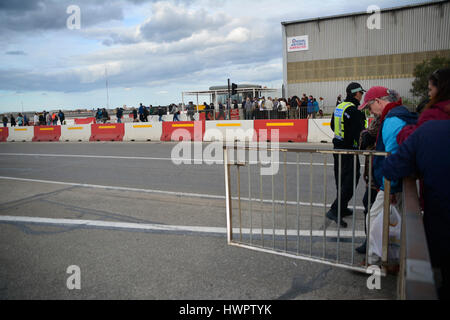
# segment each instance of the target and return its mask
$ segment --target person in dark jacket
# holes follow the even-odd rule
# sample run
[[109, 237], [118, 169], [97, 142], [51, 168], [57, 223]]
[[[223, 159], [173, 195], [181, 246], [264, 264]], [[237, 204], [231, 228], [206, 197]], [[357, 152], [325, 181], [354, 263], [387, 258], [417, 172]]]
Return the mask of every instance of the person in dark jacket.
[[166, 113], [162, 107], [160, 105], [158, 108], [159, 122], [163, 122], [163, 117]]
[[7, 119], [6, 115], [3, 115], [2, 120], [4, 128], [5, 127], [7, 127], [8, 121], [8, 117]]
[[63, 112], [61, 111], [63, 110], [59, 110], [58, 117], [60, 121], [61, 125], [63, 125], [65, 120], [65, 116]]
[[10, 118], [11, 126], [11, 127], [15, 127], [16, 125], [16, 121], [13, 115], [11, 114]]
[[123, 113], [124, 109], [122, 107], [118, 107], [116, 110], [116, 113], [117, 123], [122, 123]]
[[[360, 133], [364, 128], [365, 117], [362, 112], [357, 109], [365, 91], [359, 83], [350, 83], [347, 88], [347, 96], [344, 102], [337, 106], [331, 120], [331, 128], [335, 135], [333, 142], [334, 149], [358, 150], [359, 146]], [[327, 218], [338, 223], [339, 209], [339, 205], [338, 201], [339, 197], [338, 191], [340, 188], [340, 224], [343, 228], [347, 228], [347, 223], [342, 218], [353, 214], [352, 211], [346, 207], [353, 196], [354, 159], [353, 155], [341, 155], [341, 172], [339, 172], [339, 156], [334, 153], [334, 173], [336, 185], [336, 199], [333, 203], [330, 210], [326, 214]], [[356, 171], [356, 184], [358, 184], [360, 176], [360, 166], [359, 159], [357, 156]], [[339, 186], [339, 174], [341, 177], [341, 186]]]
[[98, 107], [96, 114], [96, 122], [99, 123], [100, 123], [103, 116], [102, 114], [102, 110], [99, 108]]
[[39, 115], [39, 123], [37, 125], [41, 126], [45, 125], [45, 117], [43, 113]]
[[305, 96], [304, 96], [301, 103], [300, 102], [299, 109], [299, 114], [298, 118], [301, 119], [305, 119], [307, 118], [307, 114], [308, 98]]
[[400, 146], [397, 153], [390, 156], [385, 160], [382, 172], [387, 179], [396, 180], [416, 174], [423, 179], [424, 209], [424, 225], [432, 266], [439, 269], [442, 274], [442, 283], [439, 289], [439, 298], [444, 299], [450, 299], [450, 281], [450, 169], [450, 120], [431, 120], [421, 126], [406, 140]]
[[144, 122], [144, 108], [145, 108], [142, 103], [140, 103], [139, 110], [138, 109], [139, 116], [139, 120], [142, 122]]
[[133, 118], [133, 122], [139, 122], [138, 117], [138, 112], [136, 108], [133, 108], [132, 111]]
[[429, 120], [450, 120], [450, 69], [441, 69], [434, 72], [429, 78], [429, 88], [430, 100], [422, 110], [421, 114], [416, 124], [406, 126], [397, 136], [397, 142], [400, 144], [407, 139], [410, 134], [411, 134], [419, 127]]

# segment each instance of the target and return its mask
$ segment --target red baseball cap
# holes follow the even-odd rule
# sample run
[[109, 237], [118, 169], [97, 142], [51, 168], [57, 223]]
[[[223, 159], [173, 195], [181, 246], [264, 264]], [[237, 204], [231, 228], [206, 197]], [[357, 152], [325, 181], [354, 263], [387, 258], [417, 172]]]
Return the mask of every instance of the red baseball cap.
[[374, 86], [367, 91], [364, 96], [364, 103], [358, 107], [358, 110], [362, 110], [367, 107], [367, 104], [371, 101], [377, 99], [375, 98], [380, 98], [384, 97], [389, 96], [388, 90], [390, 90], [388, 88], [380, 86]]

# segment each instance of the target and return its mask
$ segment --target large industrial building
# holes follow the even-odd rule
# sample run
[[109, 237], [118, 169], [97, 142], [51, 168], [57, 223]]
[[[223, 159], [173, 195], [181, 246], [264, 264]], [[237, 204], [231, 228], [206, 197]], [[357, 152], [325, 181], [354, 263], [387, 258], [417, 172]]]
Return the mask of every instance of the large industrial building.
[[295, 21], [282, 22], [283, 50], [283, 67], [284, 97], [290, 97], [296, 95], [300, 96], [304, 93], [325, 99], [325, 106], [335, 106], [336, 98], [341, 93], [345, 99], [345, 90], [350, 81], [358, 81], [366, 90], [372, 86], [379, 85], [395, 89], [405, 98], [412, 99], [410, 91], [415, 66], [427, 59], [437, 56], [450, 56], [450, 1], [434, 1], [419, 4], [380, 10], [370, 6], [366, 12]]

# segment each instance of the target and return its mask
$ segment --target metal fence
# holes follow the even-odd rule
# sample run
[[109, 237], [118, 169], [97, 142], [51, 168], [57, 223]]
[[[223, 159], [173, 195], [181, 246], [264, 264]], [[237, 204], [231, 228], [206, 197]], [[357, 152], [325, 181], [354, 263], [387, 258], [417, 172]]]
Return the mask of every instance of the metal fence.
[[[281, 120], [288, 119], [307, 119], [308, 117], [307, 110], [302, 108], [302, 109], [293, 110], [289, 110], [284, 112], [277, 110], [252, 110], [248, 115], [244, 109], [239, 109], [240, 113], [240, 120], [272, 120], [277, 119]], [[205, 120], [229, 120], [233, 118], [230, 113], [230, 109], [224, 110], [214, 110], [207, 110], [199, 111], [199, 113], [205, 113]], [[318, 114], [315, 114], [310, 117], [315, 118], [324, 117]]]
[[[356, 177], [357, 158], [361, 156], [369, 157], [370, 173], [374, 156], [388, 156], [386, 152], [364, 151], [332, 150], [277, 149], [240, 146], [225, 146], [224, 153], [228, 241], [230, 245], [298, 259], [321, 263], [367, 273], [368, 263], [368, 249], [365, 256], [356, 254], [354, 249], [365, 240], [365, 219], [362, 206], [358, 205], [365, 189], [365, 183], [357, 184]], [[340, 203], [341, 179], [335, 184], [333, 173], [333, 154], [339, 159], [338, 177], [341, 177], [342, 156], [351, 155], [354, 161], [353, 186], [353, 199], [349, 204], [354, 210], [347, 230], [328, 219], [326, 214], [330, 207], [329, 200], [334, 200], [337, 191], [339, 205]], [[389, 232], [389, 210], [384, 210], [382, 269], [388, 262]], [[269, 175], [261, 175], [263, 168], [278, 163], [278, 170]], [[390, 182], [385, 180], [385, 194], [389, 195]], [[384, 208], [389, 208], [389, 196], [384, 197]], [[271, 155], [264, 158], [260, 156], [262, 152]], [[370, 219], [367, 219], [367, 230], [370, 230]], [[338, 222], [343, 213], [338, 209]], [[367, 182], [372, 183], [372, 174]], [[253, 151], [257, 156], [250, 156]], [[371, 200], [369, 197], [369, 213]]]
[[403, 180], [403, 194], [404, 208], [402, 216], [402, 238], [400, 260], [400, 269], [398, 279], [398, 298], [404, 300], [422, 300], [426, 299], [433, 300], [437, 299], [437, 294], [430, 259], [423, 223], [423, 218], [420, 208], [415, 178], [407, 178]]

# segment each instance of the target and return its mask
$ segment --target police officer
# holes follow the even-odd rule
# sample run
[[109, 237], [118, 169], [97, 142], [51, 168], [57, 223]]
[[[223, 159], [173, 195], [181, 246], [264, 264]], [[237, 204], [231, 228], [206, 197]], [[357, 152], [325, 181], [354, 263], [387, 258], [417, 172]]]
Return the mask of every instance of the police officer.
[[[347, 96], [345, 100], [337, 106], [331, 120], [331, 128], [334, 132], [333, 144], [335, 149], [358, 150], [358, 145], [360, 134], [365, 125], [365, 115], [357, 109], [365, 91], [359, 83], [350, 83], [346, 90]], [[347, 224], [342, 218], [354, 214], [351, 210], [347, 208], [349, 202], [353, 195], [354, 155], [341, 155], [341, 181], [340, 194], [341, 198], [340, 209], [340, 223], [341, 227], [346, 228]], [[334, 154], [334, 171], [336, 186], [337, 196], [326, 216], [329, 219], [338, 222], [338, 218], [339, 212], [338, 208], [339, 188], [339, 155]], [[360, 166], [359, 157], [357, 157], [356, 168], [356, 183], [357, 185], [360, 177]]]

